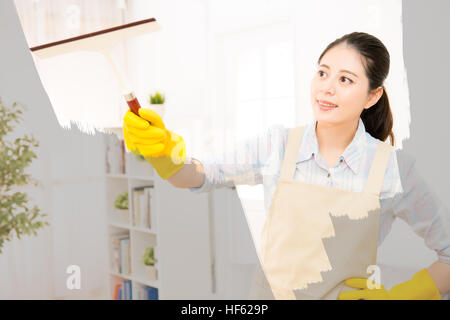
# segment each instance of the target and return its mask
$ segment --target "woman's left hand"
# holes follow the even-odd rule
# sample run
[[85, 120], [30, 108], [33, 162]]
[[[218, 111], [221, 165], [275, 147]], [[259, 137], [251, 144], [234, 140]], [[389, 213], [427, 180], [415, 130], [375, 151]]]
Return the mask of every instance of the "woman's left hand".
[[340, 293], [338, 297], [339, 300], [439, 300], [441, 299], [439, 291], [426, 269], [423, 269], [418, 272], [409, 280], [401, 283], [393, 287], [389, 290], [386, 290], [383, 285], [374, 282], [370, 280], [368, 281], [372, 283], [372, 288], [368, 288], [367, 284], [368, 280], [365, 278], [350, 278], [345, 280], [345, 284], [350, 287], [355, 288], [360, 290], [349, 291]]
[[378, 285], [378, 289], [376, 288], [371, 288], [369, 289], [367, 285], [367, 281], [371, 282], [365, 278], [350, 278], [345, 280], [346, 285], [352, 288], [359, 289], [359, 290], [348, 291], [340, 293], [338, 299], [341, 300], [390, 300], [389, 293], [384, 287], [383, 285], [373, 282], [372, 283], [374, 287]]

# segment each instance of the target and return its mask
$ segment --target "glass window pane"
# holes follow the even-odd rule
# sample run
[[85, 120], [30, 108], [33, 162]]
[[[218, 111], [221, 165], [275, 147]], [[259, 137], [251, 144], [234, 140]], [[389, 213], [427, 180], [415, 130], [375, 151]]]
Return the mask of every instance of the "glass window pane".
[[254, 100], [250, 101], [241, 101], [237, 103], [236, 114], [236, 132], [238, 136], [247, 137], [260, 133], [264, 125], [263, 120], [263, 105], [262, 100]]
[[240, 54], [237, 59], [237, 97], [238, 101], [252, 99], [263, 98], [263, 68], [262, 70], [263, 63], [262, 50], [258, 48], [249, 48]]
[[294, 96], [294, 71], [293, 46], [292, 42], [275, 42], [267, 45], [265, 52], [265, 62], [266, 72], [265, 76], [266, 86], [266, 97], [271, 98]]
[[289, 127], [293, 127], [295, 124], [295, 105], [293, 96], [288, 98], [270, 99], [266, 100], [265, 105], [265, 126], [269, 126], [273, 125], [278, 124]]

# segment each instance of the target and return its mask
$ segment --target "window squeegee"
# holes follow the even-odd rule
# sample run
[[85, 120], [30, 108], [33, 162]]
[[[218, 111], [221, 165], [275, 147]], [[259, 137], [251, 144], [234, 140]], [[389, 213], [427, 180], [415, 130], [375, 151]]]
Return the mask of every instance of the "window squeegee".
[[101, 53], [107, 59], [119, 81], [122, 89], [124, 93], [124, 97], [131, 111], [139, 116], [138, 111], [140, 105], [135, 95], [124, 82], [123, 77], [118, 70], [110, 54], [112, 48], [120, 42], [134, 37], [160, 30], [160, 26], [154, 17], [148, 19], [142, 20], [98, 31], [37, 46], [29, 48], [38, 58], [43, 59], [49, 58], [77, 51], [92, 51]]

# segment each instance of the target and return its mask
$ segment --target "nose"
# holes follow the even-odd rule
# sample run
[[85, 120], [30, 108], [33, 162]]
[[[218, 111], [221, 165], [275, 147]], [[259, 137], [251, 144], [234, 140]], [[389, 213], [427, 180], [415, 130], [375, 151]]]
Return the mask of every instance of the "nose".
[[334, 95], [335, 93], [335, 85], [334, 80], [330, 78], [330, 79], [325, 80], [323, 83], [322, 89], [324, 92], [325, 93], [329, 93], [330, 95]]

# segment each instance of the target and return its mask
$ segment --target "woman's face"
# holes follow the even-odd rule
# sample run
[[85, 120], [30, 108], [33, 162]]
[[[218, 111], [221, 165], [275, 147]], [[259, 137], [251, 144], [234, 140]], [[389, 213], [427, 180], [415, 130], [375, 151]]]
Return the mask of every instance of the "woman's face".
[[[363, 109], [369, 108], [376, 103], [383, 93], [381, 87], [368, 94], [369, 80], [366, 76], [360, 54], [354, 49], [349, 47], [344, 44], [340, 44], [329, 50], [322, 58], [315, 74], [311, 82], [311, 102], [315, 119], [320, 122], [326, 122], [335, 124], [358, 120]], [[318, 101], [331, 104], [338, 106], [333, 108], [322, 107]]]

